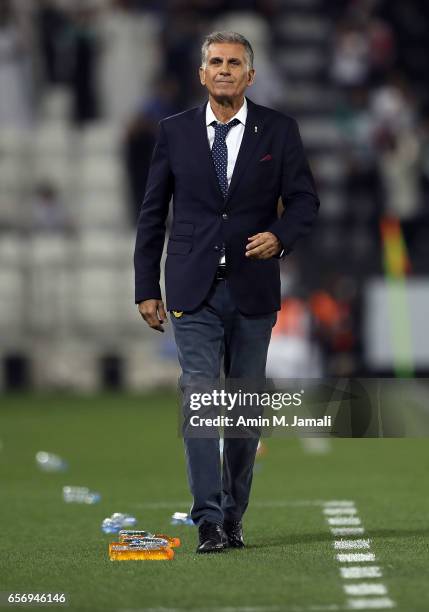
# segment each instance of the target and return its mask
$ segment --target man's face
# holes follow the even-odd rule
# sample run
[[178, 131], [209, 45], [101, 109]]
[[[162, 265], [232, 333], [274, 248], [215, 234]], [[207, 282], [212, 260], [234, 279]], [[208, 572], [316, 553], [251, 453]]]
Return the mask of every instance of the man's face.
[[214, 43], [209, 46], [208, 50], [207, 65], [199, 69], [201, 84], [205, 86], [213, 98], [217, 100], [229, 100], [242, 97], [247, 87], [252, 84], [254, 80], [255, 70], [248, 70], [246, 59], [244, 46], [238, 43]]

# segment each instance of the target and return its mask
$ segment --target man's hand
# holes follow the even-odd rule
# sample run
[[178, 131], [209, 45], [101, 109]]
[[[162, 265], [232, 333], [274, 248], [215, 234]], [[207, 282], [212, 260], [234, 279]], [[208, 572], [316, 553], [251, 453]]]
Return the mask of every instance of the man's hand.
[[281, 243], [277, 237], [270, 232], [262, 232], [248, 238], [249, 241], [246, 247], [246, 257], [257, 259], [268, 259], [280, 253], [282, 249]]
[[163, 333], [164, 331], [162, 324], [167, 321], [167, 318], [164, 306], [162, 300], [154, 299], [150, 299], [142, 301], [138, 305], [138, 309], [141, 315], [148, 325], [152, 328]]

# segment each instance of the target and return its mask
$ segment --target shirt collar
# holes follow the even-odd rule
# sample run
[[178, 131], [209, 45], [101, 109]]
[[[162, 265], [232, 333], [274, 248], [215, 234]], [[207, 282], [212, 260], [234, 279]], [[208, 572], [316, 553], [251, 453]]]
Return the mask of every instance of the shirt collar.
[[[247, 100], [244, 96], [244, 102], [242, 106], [236, 114], [231, 118], [229, 122], [236, 118], [244, 125], [246, 124], [247, 112]], [[214, 121], [218, 121], [212, 109], [209, 100], [206, 106], [206, 126], [208, 126]]]

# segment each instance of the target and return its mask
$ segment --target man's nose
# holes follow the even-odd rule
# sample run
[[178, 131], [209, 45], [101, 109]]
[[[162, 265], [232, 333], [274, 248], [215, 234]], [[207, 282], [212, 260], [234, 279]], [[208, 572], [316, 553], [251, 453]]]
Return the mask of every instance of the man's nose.
[[222, 65], [221, 70], [221, 74], [230, 74], [229, 68], [227, 63], [226, 62]]

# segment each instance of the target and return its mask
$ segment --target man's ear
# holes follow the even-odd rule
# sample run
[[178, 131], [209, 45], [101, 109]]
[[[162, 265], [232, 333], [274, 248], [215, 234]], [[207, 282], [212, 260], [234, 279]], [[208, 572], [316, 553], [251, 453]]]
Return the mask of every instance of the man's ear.
[[201, 66], [199, 69], [199, 73], [200, 81], [202, 85], [205, 85], [205, 71], [203, 67]]
[[254, 83], [255, 79], [256, 72], [255, 69], [252, 69], [248, 71], [248, 86], [250, 86]]

